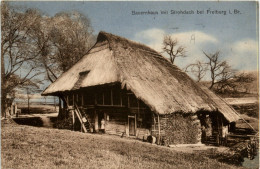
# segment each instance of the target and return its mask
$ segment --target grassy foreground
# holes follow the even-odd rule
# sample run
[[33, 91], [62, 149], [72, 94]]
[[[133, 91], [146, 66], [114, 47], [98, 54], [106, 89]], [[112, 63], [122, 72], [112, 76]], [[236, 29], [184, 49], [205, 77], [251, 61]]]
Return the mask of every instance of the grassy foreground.
[[89, 134], [55, 129], [40, 128], [28, 126], [24, 126], [15, 124], [2, 124], [1, 137], [1, 143], [2, 147], [1, 154], [1, 168], [53, 168], [136, 168], [240, 168], [237, 166], [230, 165], [219, 162], [215, 159], [210, 158], [204, 153], [188, 153], [178, 152], [166, 147], [152, 145], [148, 143], [144, 143], [140, 141], [127, 139], [114, 136]]

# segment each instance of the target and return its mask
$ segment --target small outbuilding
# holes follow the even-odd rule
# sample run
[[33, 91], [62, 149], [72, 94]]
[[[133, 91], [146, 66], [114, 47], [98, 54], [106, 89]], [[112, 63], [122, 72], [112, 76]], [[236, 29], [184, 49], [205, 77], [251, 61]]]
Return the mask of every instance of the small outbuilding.
[[91, 48], [87, 54], [66, 72], [65, 72], [41, 94], [46, 95], [58, 96], [64, 100], [65, 107], [66, 111], [60, 111], [60, 117], [72, 117], [72, 124], [75, 129], [76, 121], [80, 122], [81, 126], [85, 132], [103, 132], [114, 134], [137, 137], [142, 139], [148, 136], [153, 136], [157, 138], [157, 142], [165, 145], [172, 144], [180, 144], [205, 142], [211, 140], [220, 142], [233, 127], [236, 121], [240, 119], [238, 115], [225, 101], [205, 87], [198, 84], [191, 79], [186, 73], [179, 69], [176, 65], [172, 65], [169, 60], [154, 50], [146, 46], [112, 34], [100, 32], [98, 36], [96, 44]]

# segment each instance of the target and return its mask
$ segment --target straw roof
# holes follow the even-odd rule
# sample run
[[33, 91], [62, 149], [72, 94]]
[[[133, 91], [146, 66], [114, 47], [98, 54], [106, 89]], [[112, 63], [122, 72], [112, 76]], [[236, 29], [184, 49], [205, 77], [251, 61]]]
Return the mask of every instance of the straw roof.
[[60, 92], [68, 91], [93, 86], [116, 82], [120, 82], [123, 88], [125, 87], [130, 90], [140, 99], [151, 108], [151, 110], [159, 114], [167, 114], [175, 112], [192, 113], [202, 110], [209, 111], [220, 111], [229, 122], [239, 120], [239, 117], [234, 110], [212, 92], [206, 89], [203, 89], [197, 84], [185, 73], [176, 66], [171, 64], [169, 61], [154, 50], [146, 46], [109, 33], [100, 32], [98, 36], [97, 41], [93, 48], [78, 62], [74, 66], [64, 73], [52, 84], [43, 92], [43, 95], [54, 95]]

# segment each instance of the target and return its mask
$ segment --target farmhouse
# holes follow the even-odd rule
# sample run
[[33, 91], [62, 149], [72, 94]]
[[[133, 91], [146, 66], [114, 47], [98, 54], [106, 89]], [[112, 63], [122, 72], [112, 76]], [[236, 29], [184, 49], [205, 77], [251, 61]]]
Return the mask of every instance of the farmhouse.
[[109, 33], [100, 32], [96, 43], [87, 54], [66, 72], [64, 73], [41, 94], [48, 95], [58, 96], [63, 99], [65, 111], [60, 111], [60, 116], [65, 117], [71, 117], [71, 125], [75, 128], [77, 121], [85, 132], [102, 132], [127, 136], [132, 137], [144, 138], [151, 135], [157, 138], [158, 143], [164, 144], [191, 143], [195, 143], [204, 142], [210, 139], [220, 142], [225, 136], [233, 128], [235, 123], [239, 118], [236, 112], [230, 107], [219, 97], [205, 87], [197, 84], [185, 73], [176, 66], [171, 64], [168, 60], [154, 50], [146, 46]]

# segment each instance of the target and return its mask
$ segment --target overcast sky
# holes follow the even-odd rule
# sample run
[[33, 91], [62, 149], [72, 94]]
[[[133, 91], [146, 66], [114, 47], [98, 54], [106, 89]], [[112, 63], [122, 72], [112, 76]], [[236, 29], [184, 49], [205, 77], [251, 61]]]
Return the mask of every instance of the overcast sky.
[[[37, 8], [47, 15], [53, 15], [61, 11], [67, 11], [76, 10], [81, 12], [90, 18], [95, 34], [102, 30], [111, 33], [125, 37], [129, 39], [143, 43], [161, 52], [161, 46], [164, 34], [169, 34], [178, 39], [180, 43], [186, 47], [188, 57], [184, 58], [177, 58], [176, 65], [182, 68], [188, 64], [205, 58], [201, 50], [212, 53], [220, 49], [222, 58], [226, 58], [234, 68], [240, 70], [257, 70], [257, 64], [258, 35], [257, 2], [165, 2], [76, 2], [57, 2], [12, 2], [13, 4], [22, 6], [26, 8]], [[133, 15], [133, 11], [138, 12], [158, 12], [158, 14], [138, 15]], [[171, 10], [177, 11], [188, 11], [195, 14], [171, 14]], [[205, 12], [202, 14], [197, 14], [197, 10]], [[168, 14], [161, 14], [161, 11], [168, 11]], [[234, 9], [238, 13], [234, 15]]]

